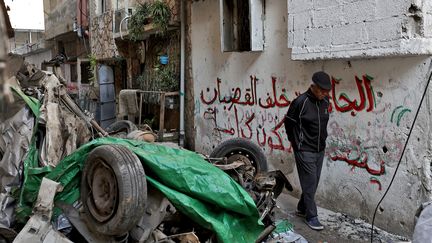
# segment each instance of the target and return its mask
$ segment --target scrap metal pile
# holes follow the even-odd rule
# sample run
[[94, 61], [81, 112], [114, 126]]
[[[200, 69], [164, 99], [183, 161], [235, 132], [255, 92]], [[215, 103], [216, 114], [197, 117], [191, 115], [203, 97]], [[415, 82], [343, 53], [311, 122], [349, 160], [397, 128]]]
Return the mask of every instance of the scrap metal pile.
[[[8, 80], [11, 87], [14, 102], [8, 104], [0, 120], [0, 204], [0, 236], [7, 241], [26, 242], [37, 239], [41, 242], [57, 241], [117, 242], [245, 242], [262, 241], [275, 228], [272, 213], [277, 197], [285, 187], [292, 191], [291, 185], [280, 171], [267, 172], [266, 159], [259, 147], [243, 139], [233, 139], [220, 144], [209, 157], [187, 150], [136, 140], [136, 127], [129, 122], [119, 121], [105, 131], [86, 113], [80, 110], [68, 95], [62, 78], [52, 73], [39, 70], [26, 63], [22, 63]], [[119, 138], [127, 136], [132, 134], [132, 139]]]

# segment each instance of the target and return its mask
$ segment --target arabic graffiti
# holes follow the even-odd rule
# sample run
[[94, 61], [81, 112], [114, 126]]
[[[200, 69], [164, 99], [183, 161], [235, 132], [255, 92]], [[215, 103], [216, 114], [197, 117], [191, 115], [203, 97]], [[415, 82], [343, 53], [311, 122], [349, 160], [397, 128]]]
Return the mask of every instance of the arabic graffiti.
[[[326, 151], [329, 161], [334, 161], [341, 164], [345, 164], [349, 166], [352, 173], [357, 168], [369, 174], [373, 179], [368, 180], [373, 185], [378, 185], [378, 191], [382, 182], [378, 181], [387, 172], [387, 164], [398, 159], [403, 148], [403, 139], [388, 133], [388, 129], [393, 126], [384, 120], [378, 119], [373, 119], [373, 122], [369, 121], [363, 126], [349, 126], [348, 128], [339, 124], [337, 120], [330, 121], [328, 128], [329, 139]], [[381, 117], [385, 117], [384, 113]]]
[[[214, 127], [214, 130], [221, 134], [240, 137], [248, 139], [256, 139], [256, 143], [262, 147], [268, 146], [271, 151], [278, 150], [292, 152], [291, 146], [287, 140], [285, 135], [281, 134], [286, 131], [283, 129], [284, 119], [278, 121], [278, 117], [269, 112], [264, 113], [246, 112], [240, 110], [235, 106], [233, 106], [234, 120], [232, 123], [229, 116], [225, 122], [226, 126], [222, 126], [218, 120], [219, 110], [216, 108], [208, 108], [204, 113], [204, 119], [211, 121]], [[277, 124], [268, 130], [268, 124]], [[258, 124], [254, 127], [252, 124]]]
[[[375, 107], [375, 97], [371, 83], [374, 78], [368, 75], [363, 75], [361, 80], [356, 75], [355, 77], [356, 85], [359, 92], [360, 103], [357, 99], [351, 100], [346, 93], [341, 93], [337, 99], [336, 90], [336, 85], [340, 83], [340, 79], [338, 80], [333, 77], [332, 80], [332, 95], [331, 93], [332, 101], [332, 105], [329, 111], [331, 111], [334, 105], [335, 109], [339, 112], [350, 112], [351, 110], [351, 115], [354, 116], [360, 111], [366, 109], [367, 112], [371, 112]], [[344, 101], [344, 104], [339, 103]]]
[[382, 186], [380, 181], [376, 177], [372, 176], [370, 179], [370, 183], [375, 184], [379, 185], [378, 186], [378, 190], [380, 191], [382, 190]]
[[[202, 104], [201, 111], [205, 120], [209, 121], [213, 128], [213, 134], [220, 138], [224, 135], [241, 137], [249, 139], [255, 139], [257, 144], [261, 146], [270, 148], [270, 151], [276, 150], [292, 152], [292, 148], [286, 137], [284, 126], [284, 116], [287, 109], [295, 97], [300, 95], [300, 91], [290, 90], [293, 97], [289, 99], [287, 88], [283, 87], [278, 78], [271, 76], [271, 83], [265, 83], [265, 80], [261, 80], [254, 75], [250, 75], [247, 81], [246, 88], [242, 85], [228, 86], [223, 85], [226, 83], [230, 84], [235, 82], [223, 82], [221, 78], [216, 78], [215, 82], [213, 87], [207, 87], [201, 90], [199, 94], [199, 100]], [[373, 113], [376, 105], [374, 92], [371, 82], [374, 78], [368, 75], [363, 75], [361, 79], [355, 75], [356, 90], [353, 90], [359, 94], [359, 98], [351, 98], [344, 92], [338, 93], [336, 90], [341, 80], [332, 78], [332, 88], [329, 111], [332, 112], [350, 112], [353, 116], [362, 111]], [[268, 92], [264, 91], [266, 87], [270, 88]]]
[[339, 154], [337, 155], [332, 155], [331, 158], [334, 161], [344, 161], [353, 166], [352, 169], [356, 168], [356, 167], [360, 168], [364, 168], [370, 174], [379, 176], [385, 174], [385, 164], [383, 160], [381, 160], [380, 165], [380, 169], [373, 169], [369, 167], [368, 162], [368, 156], [366, 152], [362, 152], [359, 156], [355, 156], [355, 158], [350, 158], [350, 153]]
[[[397, 126], [400, 126], [400, 122], [405, 113], [410, 112], [411, 112], [411, 109], [405, 108], [402, 107], [404, 106], [397, 106], [393, 111], [391, 117], [391, 123], [396, 122]], [[396, 112], [398, 112], [397, 116], [395, 116], [396, 114]]]
[[[286, 95], [286, 90], [287, 89], [283, 88], [281, 94], [277, 98], [276, 83], [278, 78], [272, 77], [272, 94], [268, 93], [264, 103], [262, 96], [259, 99], [257, 96], [257, 83], [258, 79], [254, 76], [250, 75], [250, 87], [245, 89], [244, 95], [242, 98], [242, 91], [240, 87], [234, 88], [231, 89], [231, 93], [228, 95], [223, 95], [221, 91], [221, 79], [219, 78], [216, 79], [216, 86], [213, 90], [213, 97], [210, 98], [206, 97], [203, 90], [201, 91], [200, 96], [201, 100], [204, 104], [209, 105], [213, 104], [217, 101], [221, 104], [229, 104], [228, 110], [232, 109], [233, 105], [248, 106], [254, 106], [259, 105], [259, 107], [266, 109], [276, 107], [287, 107], [291, 104]], [[211, 93], [210, 88], [206, 88], [206, 93]]]
[[[257, 96], [257, 82], [259, 79], [251, 75], [250, 78], [250, 87], [246, 88], [242, 98], [242, 90], [240, 87], [232, 88], [230, 94], [223, 95], [221, 91], [221, 84], [222, 82], [220, 78], [216, 78], [216, 86], [211, 92], [211, 88], [207, 88], [205, 93], [203, 89], [200, 94], [200, 98], [203, 103], [207, 105], [212, 105], [217, 101], [221, 104], [229, 104], [228, 110], [232, 109], [233, 105], [248, 106], [252, 107], [257, 105], [263, 109], [267, 109], [275, 107], [283, 108], [289, 106], [291, 102], [287, 97], [287, 90], [282, 88], [279, 96], [276, 88], [277, 78], [272, 77], [272, 94], [266, 92], [266, 98], [260, 97]], [[375, 79], [368, 75], [363, 75], [361, 80], [358, 76], [355, 76], [355, 80], [359, 95], [359, 101], [356, 99], [350, 99], [347, 94], [343, 92], [337, 95], [336, 86], [340, 83], [341, 79], [332, 78], [331, 106], [329, 107], [330, 112], [333, 111], [333, 105], [336, 111], [345, 113], [351, 111], [351, 115], [354, 116], [359, 112], [365, 110], [369, 112], [373, 111], [376, 105], [375, 96], [371, 82]], [[294, 92], [297, 96], [301, 93], [298, 92]]]

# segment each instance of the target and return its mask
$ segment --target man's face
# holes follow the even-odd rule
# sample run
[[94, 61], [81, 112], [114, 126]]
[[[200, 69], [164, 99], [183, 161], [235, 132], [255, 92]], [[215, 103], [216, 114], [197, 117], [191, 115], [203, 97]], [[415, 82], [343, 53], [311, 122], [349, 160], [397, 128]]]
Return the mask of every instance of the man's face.
[[323, 89], [317, 85], [313, 84], [311, 86], [311, 90], [313, 94], [314, 94], [317, 99], [322, 100], [326, 97], [330, 96], [329, 95], [330, 90], [324, 89]]

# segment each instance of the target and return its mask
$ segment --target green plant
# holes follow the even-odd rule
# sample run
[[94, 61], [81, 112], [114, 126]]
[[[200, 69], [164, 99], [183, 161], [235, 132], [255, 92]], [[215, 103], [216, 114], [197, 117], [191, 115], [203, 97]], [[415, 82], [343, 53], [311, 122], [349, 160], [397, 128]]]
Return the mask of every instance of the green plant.
[[146, 2], [139, 5], [135, 12], [130, 18], [128, 22], [128, 26], [129, 34], [132, 40], [138, 40], [144, 31], [143, 26], [148, 24], [152, 22], [157, 29], [159, 34], [163, 34], [167, 32], [172, 13], [170, 7], [164, 2], [160, 0], [156, 0], [151, 3]]
[[154, 127], [153, 126], [155, 122], [155, 116], [152, 116], [152, 118], [145, 118], [143, 121], [143, 123], [149, 125], [150, 127]]
[[169, 92], [178, 90], [179, 84], [178, 80], [177, 80], [175, 72], [169, 67], [158, 67], [158, 69], [155, 73], [153, 78], [154, 80], [155, 86], [161, 91]]
[[89, 80], [89, 84], [92, 86], [94, 86], [96, 83], [96, 74], [97, 60], [95, 55], [91, 54], [89, 56], [88, 54], [89, 64], [90, 64], [88, 70], [90, 74]]
[[145, 3], [139, 5], [135, 12], [130, 18], [128, 21], [128, 26], [129, 34], [133, 40], [137, 40], [142, 34], [143, 30], [143, 26], [149, 23], [151, 18], [150, 13], [149, 3], [145, 2]]
[[159, 29], [161, 33], [165, 33], [168, 29], [168, 26], [171, 19], [171, 10], [169, 6], [164, 2], [160, 0], [155, 0], [149, 7], [151, 18], [152, 16], [152, 23]]

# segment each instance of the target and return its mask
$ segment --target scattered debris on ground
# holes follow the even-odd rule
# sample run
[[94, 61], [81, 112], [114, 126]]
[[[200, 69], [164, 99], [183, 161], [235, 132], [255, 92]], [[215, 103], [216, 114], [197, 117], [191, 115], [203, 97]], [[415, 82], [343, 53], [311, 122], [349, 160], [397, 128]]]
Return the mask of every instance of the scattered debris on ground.
[[[370, 242], [371, 225], [360, 219], [357, 219], [341, 213], [335, 212], [322, 208], [318, 208], [318, 215], [321, 223], [324, 225], [325, 229], [321, 231], [316, 231], [311, 229], [304, 223], [304, 219], [296, 215], [295, 211], [298, 199], [287, 193], [283, 193], [279, 196], [277, 206], [279, 207], [274, 211], [276, 220], [287, 219], [293, 224], [294, 231], [302, 235], [308, 242], [350, 242], [355, 243], [366, 242]], [[374, 242], [384, 242], [388, 243], [397, 242], [411, 242], [406, 237], [394, 235], [387, 232], [376, 227], [374, 227]]]
[[[368, 223], [361, 219], [356, 219], [345, 214], [341, 213], [332, 213], [328, 214], [323, 214], [321, 218], [322, 223], [330, 230], [339, 233], [337, 234], [344, 235], [348, 239], [363, 241], [370, 241], [371, 229], [372, 225]], [[404, 237], [392, 234], [389, 233], [380, 229], [375, 226], [374, 229], [374, 239], [378, 242], [405, 242], [410, 241]]]

